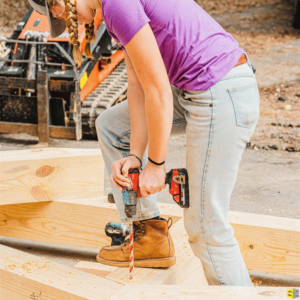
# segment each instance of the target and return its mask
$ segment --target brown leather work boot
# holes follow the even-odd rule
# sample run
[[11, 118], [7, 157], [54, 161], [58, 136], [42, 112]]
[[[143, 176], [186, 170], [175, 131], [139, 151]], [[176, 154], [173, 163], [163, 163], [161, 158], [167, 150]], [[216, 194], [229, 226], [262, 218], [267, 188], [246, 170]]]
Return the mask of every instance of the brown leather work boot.
[[[168, 221], [163, 219], [159, 220], [152, 220], [138, 221], [134, 222], [134, 266], [139, 267], [145, 267], [164, 268], [172, 266], [176, 263], [175, 250], [169, 231], [172, 224], [172, 222], [168, 225], [170, 218]], [[129, 247], [129, 238], [122, 245], [114, 246], [106, 246], [102, 248], [96, 258], [98, 262], [108, 265], [120, 267], [129, 267], [129, 258], [130, 254]]]

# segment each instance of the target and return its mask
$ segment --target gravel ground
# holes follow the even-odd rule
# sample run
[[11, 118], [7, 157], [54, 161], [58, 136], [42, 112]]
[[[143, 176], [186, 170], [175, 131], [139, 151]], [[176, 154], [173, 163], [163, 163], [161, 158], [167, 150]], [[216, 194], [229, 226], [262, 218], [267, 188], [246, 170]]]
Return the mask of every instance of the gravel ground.
[[[291, 28], [293, 9], [291, 1], [287, 0], [278, 1], [266, 0], [248, 0], [234, 1], [230, 0], [210, 1], [199, 1], [208, 12], [213, 13], [214, 18], [239, 41], [242, 47], [249, 53], [251, 61], [256, 68], [261, 97], [261, 110], [260, 119], [255, 133], [243, 156], [236, 184], [232, 196], [230, 209], [237, 211], [293, 218], [300, 218], [300, 202], [299, 198], [300, 184], [299, 172], [300, 168], [300, 118], [300, 32]], [[68, 265], [73, 266], [80, 260], [95, 261], [96, 250], [65, 246], [1, 237], [0, 243]], [[5, 0], [0, 0], [0, 33], [8, 37], [26, 10], [26, 2], [21, 1], [19, 7], [13, 7], [9, 19], [6, 14], [12, 2]], [[185, 152], [186, 144], [185, 137], [171, 138], [166, 168], [185, 167]], [[37, 143], [37, 139], [24, 134], [14, 135], [0, 134], [0, 151], [15, 149], [25, 149]], [[286, 276], [281, 276], [258, 272], [249, 272], [255, 279], [255, 285], [300, 286], [299, 278]], [[51, 139], [50, 147], [98, 148], [98, 142], [89, 140], [75, 141]], [[173, 203], [166, 189], [158, 195], [158, 201]]]

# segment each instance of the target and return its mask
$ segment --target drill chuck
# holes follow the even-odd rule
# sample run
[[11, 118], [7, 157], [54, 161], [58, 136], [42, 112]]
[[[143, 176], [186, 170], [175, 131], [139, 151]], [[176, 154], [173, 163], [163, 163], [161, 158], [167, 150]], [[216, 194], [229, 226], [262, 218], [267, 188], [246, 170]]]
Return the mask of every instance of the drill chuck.
[[128, 218], [132, 218], [135, 216], [136, 212], [136, 207], [138, 200], [138, 196], [136, 191], [132, 190], [128, 190], [127, 186], [122, 192], [123, 197], [123, 201], [125, 208], [125, 213]]
[[128, 219], [129, 218], [134, 218], [136, 213], [136, 206], [138, 202], [138, 198], [140, 198], [138, 183], [139, 179], [139, 170], [137, 169], [131, 169], [129, 170], [128, 179], [129, 177], [131, 183], [129, 187], [123, 187], [122, 191], [123, 201], [125, 208], [125, 213]]

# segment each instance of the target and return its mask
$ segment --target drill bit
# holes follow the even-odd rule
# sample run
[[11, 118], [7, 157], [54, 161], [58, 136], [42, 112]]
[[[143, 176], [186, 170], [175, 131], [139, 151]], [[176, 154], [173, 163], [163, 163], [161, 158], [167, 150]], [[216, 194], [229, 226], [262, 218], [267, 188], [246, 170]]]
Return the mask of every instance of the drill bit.
[[134, 233], [133, 224], [133, 220], [131, 217], [129, 220], [130, 234], [130, 239], [129, 237], [130, 244], [130, 253], [129, 262], [130, 260], [129, 269], [129, 280], [131, 280], [133, 279], [134, 267]]

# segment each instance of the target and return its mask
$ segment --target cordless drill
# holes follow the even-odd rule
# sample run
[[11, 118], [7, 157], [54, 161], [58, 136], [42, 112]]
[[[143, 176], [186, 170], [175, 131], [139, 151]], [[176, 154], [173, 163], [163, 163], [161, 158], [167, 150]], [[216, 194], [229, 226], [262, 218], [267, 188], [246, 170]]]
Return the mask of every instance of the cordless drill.
[[[169, 185], [169, 192], [173, 197], [173, 199], [180, 207], [185, 208], [189, 207], [189, 186], [187, 170], [182, 168], [183, 169], [171, 169], [166, 175], [165, 183]], [[139, 169], [130, 169], [128, 176], [130, 180], [130, 187], [123, 187], [122, 191], [123, 201], [125, 208], [125, 212], [127, 217], [132, 220], [136, 213], [136, 207], [138, 200], [141, 196], [139, 188]], [[112, 238], [112, 245], [119, 245], [123, 243], [126, 237], [129, 233], [129, 227], [123, 224], [110, 222], [106, 225], [105, 230], [106, 235]]]
[[[186, 169], [182, 168], [183, 169], [171, 169], [166, 175], [165, 183], [169, 185], [169, 192], [173, 197], [173, 199], [180, 207], [185, 208], [189, 207], [189, 193], [188, 174]], [[128, 175], [130, 182], [130, 187], [123, 187], [122, 192], [123, 198], [123, 202], [125, 206], [125, 213], [128, 218], [133, 218], [136, 213], [136, 207], [138, 199], [142, 197], [140, 193], [139, 186], [139, 169], [130, 169]]]
[[130, 185], [129, 187], [125, 186], [123, 186], [122, 191], [123, 201], [125, 208], [125, 213], [129, 220], [130, 219], [134, 218], [136, 213], [136, 207], [138, 200], [138, 198], [141, 198], [141, 196], [139, 188], [139, 171], [136, 167], [136, 169], [129, 169], [128, 176], [128, 177], [130, 181]]
[[129, 226], [126, 225], [121, 223], [110, 222], [108, 223], [107, 223], [105, 227], [105, 231], [106, 235], [112, 239], [111, 246], [120, 245], [124, 243], [126, 236], [130, 235], [129, 234]]
[[173, 196], [173, 200], [181, 207], [184, 208], [188, 208], [189, 206], [189, 189], [188, 174], [186, 169], [182, 168], [183, 169], [172, 169], [166, 174], [166, 178], [165, 183], [170, 185], [169, 186], [169, 193]]

